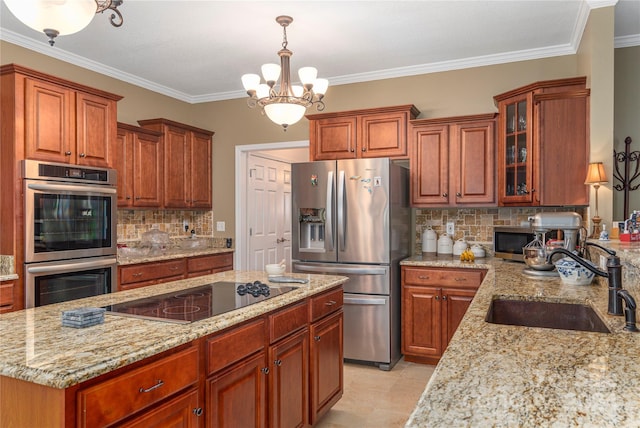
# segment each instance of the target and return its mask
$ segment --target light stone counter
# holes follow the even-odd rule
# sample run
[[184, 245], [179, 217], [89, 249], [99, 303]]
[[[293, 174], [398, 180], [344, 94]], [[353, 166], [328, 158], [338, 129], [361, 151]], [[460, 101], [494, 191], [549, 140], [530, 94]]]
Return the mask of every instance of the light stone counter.
[[[457, 262], [450, 258], [424, 258], [418, 256], [402, 261], [401, 265], [422, 266], [475, 267], [489, 269], [487, 274], [459, 327], [447, 348], [406, 426], [413, 427], [636, 427], [640, 425], [640, 333], [623, 332], [624, 317], [607, 316], [607, 290], [605, 282], [588, 286], [566, 286], [558, 279], [533, 280], [521, 275], [524, 264], [479, 258], [474, 264]], [[490, 302], [496, 297], [575, 303], [592, 305], [611, 330], [611, 334], [570, 331], [491, 324], [484, 321]], [[640, 284], [623, 281], [623, 285], [640, 301]]]
[[149, 251], [146, 254], [133, 246], [133, 249], [126, 249], [132, 253], [127, 255], [124, 248], [118, 249], [118, 265], [125, 265], [143, 263], [181, 258], [234, 252], [234, 249], [230, 248], [203, 247], [201, 248], [184, 248], [174, 247], [164, 250], [159, 250]]
[[6, 281], [16, 279], [19, 277], [15, 272], [14, 261], [14, 256], [0, 255], [0, 281]]
[[135, 299], [198, 286], [218, 281], [233, 281], [244, 282], [258, 280], [267, 283], [268, 277], [262, 272], [247, 272], [229, 271], [221, 273], [146, 287], [62, 303], [44, 306], [0, 315], [0, 375], [58, 388], [66, 388], [108, 372], [277, 309], [346, 282], [347, 277], [318, 275], [289, 274], [296, 277], [310, 279], [308, 284], [290, 283], [298, 289], [244, 308], [188, 324], [178, 324], [159, 321], [146, 320], [107, 314], [103, 324], [80, 329], [61, 326], [61, 311], [83, 307], [101, 307]]

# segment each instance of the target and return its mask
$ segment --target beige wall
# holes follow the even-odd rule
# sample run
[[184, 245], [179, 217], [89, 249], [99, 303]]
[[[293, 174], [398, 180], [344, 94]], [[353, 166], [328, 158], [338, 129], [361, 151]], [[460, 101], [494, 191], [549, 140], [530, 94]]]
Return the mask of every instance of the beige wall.
[[[633, 139], [630, 148], [631, 152], [640, 150], [640, 46], [615, 49], [615, 83], [614, 130], [614, 147], [616, 151], [624, 152], [625, 148], [624, 139], [629, 136]], [[614, 210], [613, 214], [614, 220], [622, 220], [624, 216], [623, 210], [624, 202], [624, 191], [613, 191]], [[640, 190], [629, 191], [629, 210], [640, 210]], [[621, 162], [619, 165], [622, 175], [624, 174], [624, 167]], [[621, 184], [618, 180], [614, 182], [612, 177], [612, 184]], [[640, 184], [640, 180], [635, 180], [634, 185]], [[631, 170], [635, 171], [635, 166], [632, 164]]]
[[[589, 52], [595, 44], [598, 55], [613, 56], [606, 50], [609, 44], [612, 52], [613, 7], [593, 10], [587, 30], [587, 43], [583, 43], [580, 54], [439, 73], [330, 87], [326, 99], [326, 112], [413, 103], [419, 108], [422, 118], [441, 117], [497, 111], [493, 101], [495, 95], [536, 81], [586, 75], [596, 90], [597, 100], [606, 100], [602, 110], [609, 108], [606, 92], [612, 84], [606, 70], [594, 69]], [[137, 119], [164, 117], [214, 131], [213, 168], [213, 213], [214, 221], [226, 221], [227, 235], [232, 236], [235, 229], [235, 205], [234, 186], [229, 184], [235, 182], [235, 146], [241, 145], [304, 140], [308, 139], [308, 122], [304, 119], [284, 132], [257, 111], [247, 107], [245, 99], [240, 99], [191, 105], [45, 56], [4, 42], [0, 42], [1, 64], [13, 62], [121, 95], [125, 97], [118, 105], [118, 121], [135, 124]], [[611, 125], [605, 119], [596, 121], [596, 128], [592, 127], [592, 135], [611, 135], [603, 140], [602, 153], [606, 152], [612, 138]], [[597, 40], [602, 32], [609, 40], [603, 48]], [[607, 81], [601, 83], [594, 81], [589, 75], [593, 72]], [[606, 203], [601, 189], [600, 214], [603, 218], [603, 210]], [[612, 108], [603, 115], [611, 117]]]

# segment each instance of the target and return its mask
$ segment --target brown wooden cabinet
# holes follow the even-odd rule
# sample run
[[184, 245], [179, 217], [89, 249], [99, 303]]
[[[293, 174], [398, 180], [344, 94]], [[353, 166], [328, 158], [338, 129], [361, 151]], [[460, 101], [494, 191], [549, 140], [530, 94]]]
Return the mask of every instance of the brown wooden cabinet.
[[407, 148], [407, 125], [409, 120], [416, 118], [419, 112], [414, 105], [403, 105], [391, 107], [320, 114], [305, 116], [309, 119], [310, 129], [310, 160], [327, 160], [384, 157], [406, 158], [409, 154]]
[[402, 350], [406, 360], [410, 361], [434, 364], [439, 360], [456, 330], [483, 279], [486, 271], [477, 269], [429, 268], [402, 266]]
[[0, 313], [10, 312], [14, 310], [14, 297], [13, 297], [15, 282], [14, 280], [0, 282]]
[[433, 119], [411, 120], [410, 125], [410, 136], [411, 204], [415, 207], [456, 206], [491, 206], [496, 204], [495, 189], [495, 114], [490, 114]]
[[162, 133], [118, 122], [117, 137], [117, 165], [118, 179], [117, 183], [118, 195], [117, 203], [119, 208], [150, 207], [160, 208], [162, 204], [162, 183], [163, 153], [161, 141]]
[[168, 208], [195, 208], [210, 209], [212, 205], [212, 140], [213, 132], [206, 130], [164, 119], [139, 120], [138, 122], [142, 127], [161, 132], [163, 136], [163, 152], [164, 161], [163, 172], [164, 176], [163, 187], [163, 207]]
[[588, 205], [588, 186], [584, 184], [589, 158], [589, 98], [590, 90], [586, 88], [586, 77], [537, 82], [494, 97], [499, 110], [498, 139], [498, 202], [500, 206], [539, 206]]
[[[0, 210], [0, 254], [13, 255], [15, 266], [22, 267], [24, 262], [24, 205], [21, 160], [30, 159], [103, 167], [114, 168], [116, 163], [116, 104], [122, 97], [97, 89], [82, 85], [14, 64], [5, 64], [0, 67], [0, 152], [0, 191], [3, 195]], [[24, 281], [21, 275], [14, 283], [14, 297], [12, 311], [24, 308]]]
[[140, 263], [118, 266], [118, 289], [119, 291], [171, 281], [179, 279], [189, 278], [211, 274], [226, 271], [233, 269], [233, 252], [223, 253], [174, 259], [154, 262]]

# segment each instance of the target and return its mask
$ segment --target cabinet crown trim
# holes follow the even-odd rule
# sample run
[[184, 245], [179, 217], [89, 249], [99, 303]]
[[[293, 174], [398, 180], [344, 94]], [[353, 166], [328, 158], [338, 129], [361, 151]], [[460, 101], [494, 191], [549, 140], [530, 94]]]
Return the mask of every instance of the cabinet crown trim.
[[159, 131], [152, 130], [150, 129], [124, 123], [118, 122], [117, 125], [118, 130], [123, 130], [155, 136], [159, 137], [163, 135], [163, 133]]
[[324, 119], [348, 116], [362, 115], [366, 115], [380, 113], [385, 113], [403, 111], [409, 111], [412, 119], [416, 117], [421, 113], [413, 104], [406, 104], [408, 105], [403, 105], [355, 110], [327, 113], [308, 115], [304, 116], [309, 120], [313, 120]]
[[501, 101], [520, 95], [541, 89], [547, 89], [557, 87], [570, 86], [575, 85], [584, 87], [586, 84], [586, 76], [582, 76], [580, 77], [542, 81], [541, 81], [517, 88], [501, 94], [494, 96], [494, 101], [496, 104]]
[[4, 64], [0, 68], [0, 75], [15, 73], [25, 76], [34, 78], [68, 88], [74, 90], [86, 93], [104, 98], [115, 101], [122, 100], [123, 96], [118, 95], [87, 86], [38, 71], [16, 64]]
[[459, 116], [440, 118], [429, 118], [415, 119], [410, 121], [410, 126], [415, 126], [434, 125], [443, 124], [460, 123], [482, 121], [487, 121], [496, 119], [498, 114], [496, 113], [486, 113], [482, 114]]
[[208, 135], [209, 136], [213, 136], [215, 133], [212, 131], [182, 123], [163, 118], [156, 118], [154, 119], [138, 120], [138, 124], [143, 127], [151, 125], [158, 125], [173, 126], [188, 130], [194, 132]]

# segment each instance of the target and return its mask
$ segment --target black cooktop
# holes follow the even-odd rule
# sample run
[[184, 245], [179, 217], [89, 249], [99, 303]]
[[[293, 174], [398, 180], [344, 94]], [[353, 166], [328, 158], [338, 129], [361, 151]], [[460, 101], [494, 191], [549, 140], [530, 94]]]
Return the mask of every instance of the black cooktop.
[[217, 282], [174, 292], [154, 296], [117, 304], [105, 307], [109, 314], [180, 323], [190, 323], [254, 304], [299, 288], [292, 286], [270, 286], [258, 281], [245, 283], [241, 282]]

